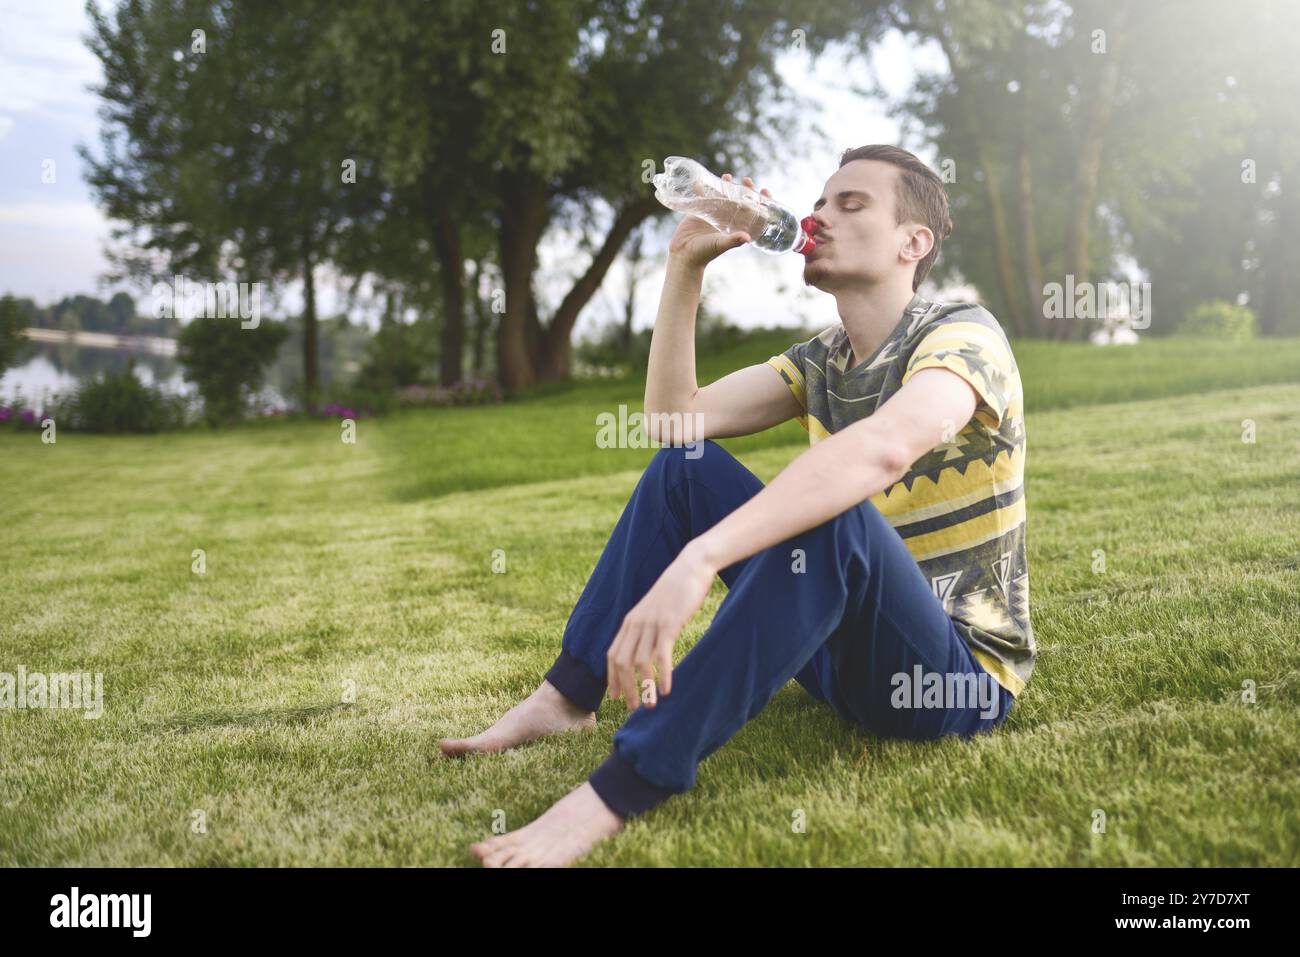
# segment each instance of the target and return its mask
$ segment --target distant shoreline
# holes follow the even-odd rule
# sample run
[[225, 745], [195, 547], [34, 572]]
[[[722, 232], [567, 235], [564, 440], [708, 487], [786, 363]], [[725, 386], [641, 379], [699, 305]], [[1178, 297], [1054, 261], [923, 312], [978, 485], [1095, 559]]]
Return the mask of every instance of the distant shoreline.
[[69, 332], [60, 330], [29, 327], [25, 331], [27, 337], [36, 342], [60, 344], [69, 343], [84, 347], [136, 352], [165, 356], [175, 356], [177, 349], [177, 340], [168, 338], [148, 336], [121, 336], [114, 334], [86, 331]]

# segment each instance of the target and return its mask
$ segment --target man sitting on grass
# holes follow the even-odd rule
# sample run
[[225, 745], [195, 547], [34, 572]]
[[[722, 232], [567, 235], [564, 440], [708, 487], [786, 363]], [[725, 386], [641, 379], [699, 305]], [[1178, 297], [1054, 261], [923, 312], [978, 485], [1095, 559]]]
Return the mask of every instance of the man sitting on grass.
[[[965, 737], [1000, 726], [1031, 674], [1037, 654], [1029, 617], [1023, 482], [1026, 443], [1020, 377], [1007, 339], [996, 319], [976, 304], [930, 302], [916, 292], [952, 228], [942, 181], [911, 152], [880, 144], [846, 151], [815, 206], [816, 247], [804, 261], [805, 283], [835, 296], [840, 322], [777, 356], [698, 388], [694, 360], [694, 322], [706, 264], [751, 238], [743, 232], [723, 234], [695, 216], [683, 218], [673, 238], [648, 364], [645, 413], [674, 413], [672, 430], [642, 476], [569, 619], [557, 659], [536, 691], [479, 735], [439, 742], [446, 755], [497, 751], [543, 735], [594, 727], [603, 693], [624, 698], [631, 713], [615, 735], [610, 755], [588, 778], [528, 826], [472, 845], [488, 866], [561, 866], [580, 858], [627, 820], [692, 787], [698, 764], [753, 718], [790, 678], [845, 719], [881, 736], [931, 740], [952, 733]], [[759, 432], [794, 417], [809, 431], [810, 446], [766, 486], [713, 439]], [[671, 656], [678, 635], [703, 602], [717, 574], [730, 589], [708, 629], [674, 669]]]

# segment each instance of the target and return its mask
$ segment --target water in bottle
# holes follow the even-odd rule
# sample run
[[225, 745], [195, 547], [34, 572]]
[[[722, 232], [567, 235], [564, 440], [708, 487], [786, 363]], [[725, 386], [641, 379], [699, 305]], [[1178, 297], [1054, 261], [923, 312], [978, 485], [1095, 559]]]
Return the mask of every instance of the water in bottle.
[[811, 235], [814, 228], [811, 215], [801, 220], [787, 207], [735, 181], [725, 182], [692, 159], [671, 155], [664, 162], [664, 171], [653, 178], [656, 199], [668, 208], [697, 216], [724, 232], [745, 231], [751, 238], [750, 245], [769, 253], [778, 254], [793, 251], [806, 255], [817, 245]]

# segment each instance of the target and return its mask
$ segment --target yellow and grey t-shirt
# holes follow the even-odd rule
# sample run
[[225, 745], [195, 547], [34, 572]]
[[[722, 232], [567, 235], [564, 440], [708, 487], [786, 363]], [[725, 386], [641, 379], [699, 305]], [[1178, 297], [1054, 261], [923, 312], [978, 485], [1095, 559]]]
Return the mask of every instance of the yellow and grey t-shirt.
[[1024, 490], [1025, 435], [1022, 388], [1017, 365], [1002, 327], [988, 311], [976, 304], [932, 302], [915, 294], [899, 322], [873, 355], [849, 369], [853, 349], [841, 322], [767, 360], [784, 378], [805, 412], [797, 418], [815, 442], [871, 414], [922, 368], [947, 368], [969, 382], [979, 396], [973, 418], [944, 443], [918, 459], [901, 480], [869, 499], [899, 533], [977, 660], [1003, 686], [1017, 696], [1028, 681], [1037, 655], [1030, 619]]

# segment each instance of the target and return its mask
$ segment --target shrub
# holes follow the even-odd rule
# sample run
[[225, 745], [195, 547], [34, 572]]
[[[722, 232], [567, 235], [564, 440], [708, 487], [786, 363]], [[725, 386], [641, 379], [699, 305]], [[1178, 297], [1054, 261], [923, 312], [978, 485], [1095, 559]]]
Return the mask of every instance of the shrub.
[[1221, 300], [1212, 300], [1196, 306], [1176, 329], [1176, 334], [1183, 336], [1208, 337], [1228, 341], [1245, 341], [1254, 337], [1257, 329], [1256, 317], [1249, 307]]
[[385, 394], [420, 382], [426, 371], [435, 368], [437, 360], [437, 346], [433, 324], [427, 320], [412, 323], [384, 322], [366, 344], [359, 371], [354, 382], [354, 389], [363, 394]]
[[48, 412], [60, 427], [76, 431], [112, 433], [135, 432], [155, 432], [183, 426], [187, 423], [189, 403], [185, 397], [169, 395], [161, 390], [144, 384], [135, 374], [134, 360], [128, 360], [126, 367], [119, 374], [107, 373], [82, 381], [75, 390], [62, 400], [56, 400]]
[[179, 336], [178, 358], [183, 367], [186, 380], [194, 383], [203, 399], [205, 420], [212, 426], [240, 419], [247, 411], [251, 399], [261, 385], [267, 369], [290, 332], [285, 324], [263, 320], [255, 327], [245, 329], [238, 321], [222, 318], [196, 318], [184, 327]]
[[7, 295], [0, 299], [0, 374], [19, 363], [23, 358], [29, 346], [24, 330], [27, 323], [20, 311], [17, 300], [11, 296]]

